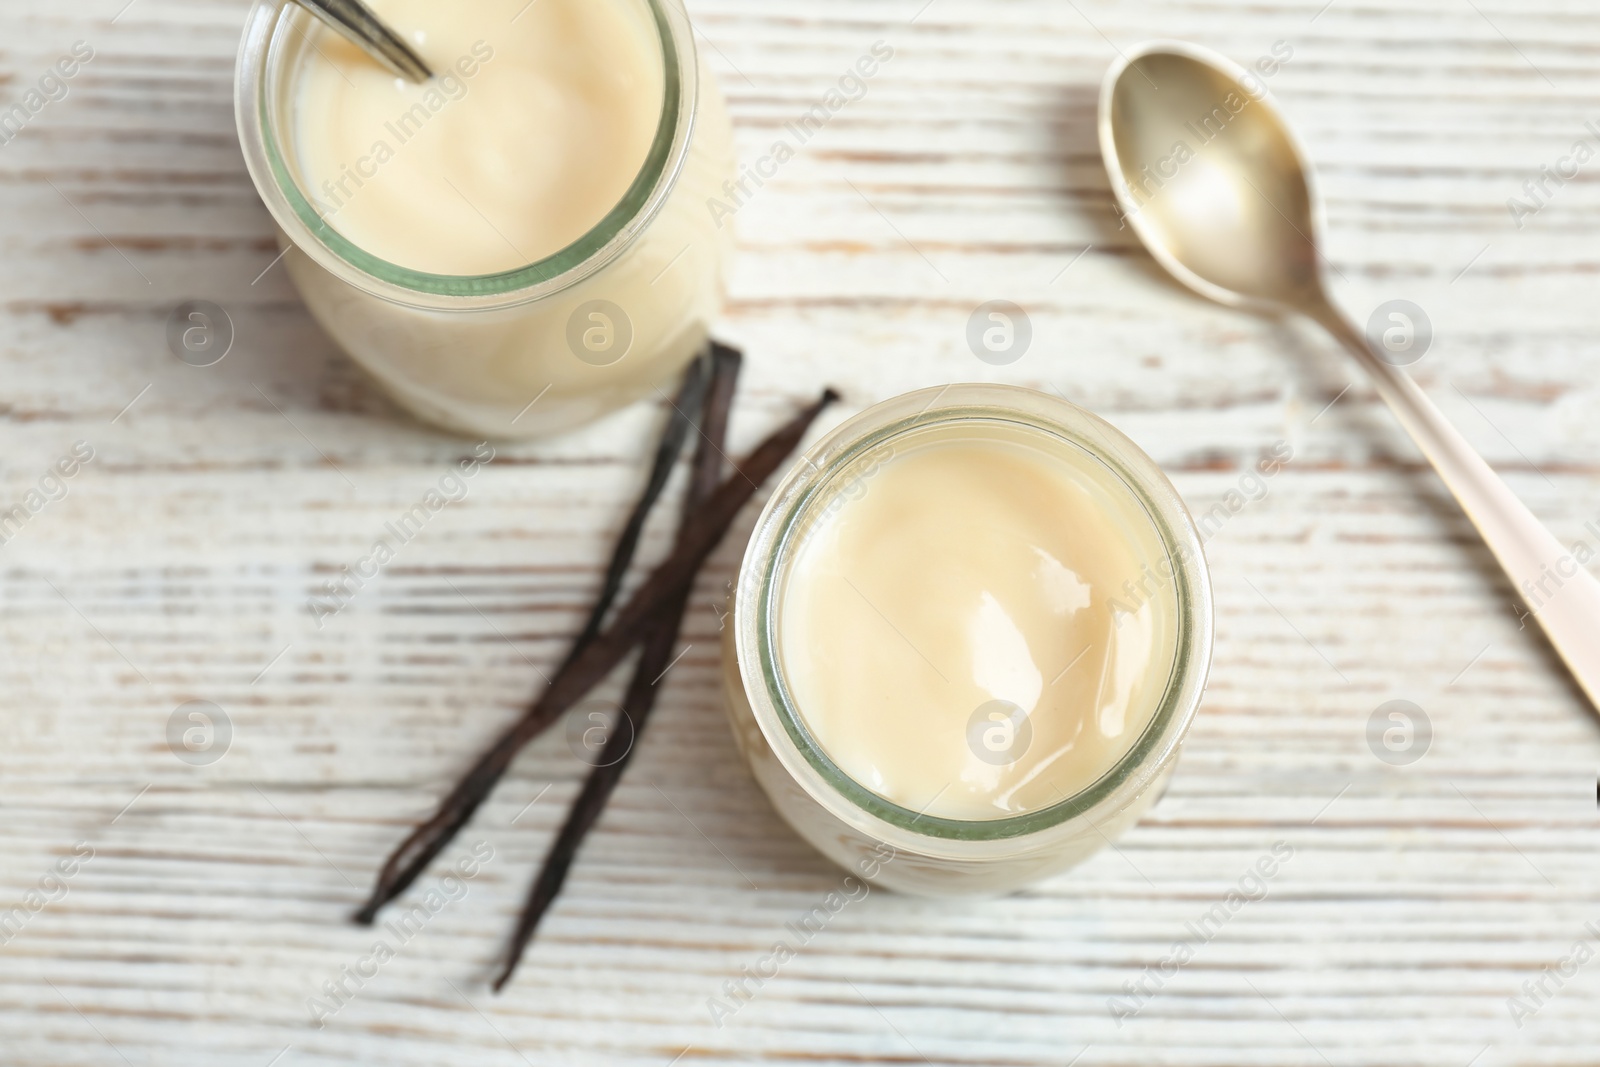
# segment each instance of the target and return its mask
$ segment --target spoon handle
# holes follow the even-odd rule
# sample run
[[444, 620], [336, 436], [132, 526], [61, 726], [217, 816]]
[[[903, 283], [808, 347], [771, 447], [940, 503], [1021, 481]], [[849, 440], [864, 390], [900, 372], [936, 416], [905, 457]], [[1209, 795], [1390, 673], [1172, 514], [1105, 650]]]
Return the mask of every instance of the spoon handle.
[[432, 75], [425, 63], [408, 44], [385, 24], [360, 0], [295, 0], [303, 7], [310, 11], [396, 74], [417, 83], [426, 82]]
[[1362, 332], [1330, 304], [1309, 312], [1364, 366], [1382, 396], [1461, 505], [1595, 708], [1600, 711], [1600, 582], [1540, 522], [1443, 415], [1411, 377], [1375, 354]]

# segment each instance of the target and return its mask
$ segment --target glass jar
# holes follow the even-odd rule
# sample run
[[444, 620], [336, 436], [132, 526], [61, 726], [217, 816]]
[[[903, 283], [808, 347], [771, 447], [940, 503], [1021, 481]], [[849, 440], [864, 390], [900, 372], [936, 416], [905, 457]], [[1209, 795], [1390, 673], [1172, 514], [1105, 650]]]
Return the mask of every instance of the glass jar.
[[[1006, 893], [1082, 861], [1136, 821], [1161, 793], [1203, 692], [1212, 649], [1212, 599], [1199, 533], [1176, 491], [1150, 458], [1111, 425], [1072, 404], [1031, 390], [995, 385], [958, 385], [906, 394], [866, 410], [828, 434], [799, 460], [776, 489], [758, 520], [741, 565], [723, 641], [727, 705], [738, 747], [774, 806], [799, 834], [835, 862], [888, 888], [934, 897]], [[1077, 464], [1092, 463], [1096, 478], [1127, 494], [1128, 514], [1150, 526], [1138, 536], [1168, 590], [1175, 624], [1168, 674], [1147, 726], [1108, 772], [1053, 806], [980, 822], [936, 817], [899, 806], [848, 777], [813, 738], [792, 700], [779, 649], [784, 582], [802, 539], [840, 505], [870, 489], [870, 478], [904, 446], [935, 428], [941, 435], [1022, 432]]]
[[314, 18], [292, 0], [257, 0], [246, 24], [236, 70], [235, 111], [243, 152], [254, 183], [276, 222], [288, 272], [319, 325], [404, 406], [427, 421], [468, 435], [504, 438], [540, 436], [569, 429], [629, 403], [673, 376], [702, 348], [720, 307], [733, 246], [732, 227], [708, 207], [734, 171], [731, 130], [717, 86], [697, 60], [690, 23], [679, 0], [632, 0], [661, 42], [664, 105], [654, 142], [643, 167], [619, 204], [578, 241], [543, 260], [503, 273], [475, 276], [431, 275], [386, 262], [354, 245], [319, 215], [302, 187], [292, 127], [294, 72], [313, 41]]

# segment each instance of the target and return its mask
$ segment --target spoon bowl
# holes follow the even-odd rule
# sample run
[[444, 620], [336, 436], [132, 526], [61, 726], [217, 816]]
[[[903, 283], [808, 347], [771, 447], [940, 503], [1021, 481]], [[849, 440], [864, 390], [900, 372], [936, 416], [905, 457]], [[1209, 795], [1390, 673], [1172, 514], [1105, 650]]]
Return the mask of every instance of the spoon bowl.
[[[1143, 45], [1117, 59], [1105, 78], [1099, 102], [1099, 137], [1104, 161], [1123, 218], [1156, 260], [1177, 279], [1206, 298], [1234, 307], [1273, 314], [1297, 312], [1315, 320], [1351, 353], [1466, 512], [1589, 699], [1600, 710], [1600, 582], [1548, 532], [1443, 415], [1400, 365], [1411, 362], [1409, 351], [1390, 351], [1352, 324], [1328, 296], [1319, 244], [1321, 208], [1306, 155], [1259, 77], [1221, 56], [1188, 42], [1162, 41]], [[1399, 332], [1409, 350], [1411, 333]]]
[[1167, 270], [1202, 295], [1228, 305], [1264, 311], [1298, 305], [1322, 292], [1316, 242], [1320, 226], [1309, 168], [1301, 148], [1259, 78], [1222, 57], [1182, 42], [1155, 42], [1131, 54], [1113, 68], [1100, 101], [1100, 143], [1124, 219]]

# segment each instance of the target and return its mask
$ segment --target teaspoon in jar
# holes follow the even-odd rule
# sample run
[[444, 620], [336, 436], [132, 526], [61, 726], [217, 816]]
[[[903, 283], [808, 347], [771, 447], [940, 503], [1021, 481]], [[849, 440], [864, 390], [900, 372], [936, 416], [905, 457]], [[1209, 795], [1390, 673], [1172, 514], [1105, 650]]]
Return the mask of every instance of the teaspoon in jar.
[[1190, 43], [1168, 41], [1143, 44], [1115, 61], [1100, 90], [1098, 139], [1111, 184], [1125, 218], [1151, 254], [1172, 275], [1193, 290], [1224, 305], [1270, 314], [1297, 312], [1319, 323], [1349, 351], [1463, 508], [1593, 705], [1600, 710], [1600, 583], [1549, 532], [1450, 423], [1409, 375], [1379, 352], [1328, 296], [1317, 242], [1321, 210], [1303, 151], [1259, 78], [1220, 55]]
[[432, 73], [423, 61], [402, 38], [381, 21], [361, 0], [295, 0], [303, 7], [317, 16], [391, 71], [413, 82], [421, 83], [431, 79]]

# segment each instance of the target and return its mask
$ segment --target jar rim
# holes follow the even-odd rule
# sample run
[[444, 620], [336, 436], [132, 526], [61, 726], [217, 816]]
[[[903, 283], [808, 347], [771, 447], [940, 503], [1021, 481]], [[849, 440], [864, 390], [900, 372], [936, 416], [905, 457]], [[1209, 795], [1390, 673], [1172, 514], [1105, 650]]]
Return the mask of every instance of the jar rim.
[[[1125, 435], [1087, 410], [1032, 389], [968, 383], [901, 395], [861, 412], [825, 436], [796, 463], [773, 494], [759, 518], [741, 567], [735, 604], [735, 645], [740, 674], [758, 725], [789, 774], [832, 814], [878, 840], [951, 849], [989, 846], [1018, 851], [1042, 846], [1081, 816], [1135, 797], [1171, 761], [1196, 711], [1209, 668], [1212, 642], [1211, 590], [1199, 532], [1177, 492], [1154, 462]], [[938, 424], [976, 419], [995, 420], [1047, 432], [1083, 449], [1106, 466], [1142, 508], [1170, 562], [1176, 603], [1174, 646], [1166, 685], [1144, 730], [1123, 755], [1095, 781], [1054, 805], [997, 819], [965, 820], [934, 816], [899, 805], [863, 786], [838, 766], [812, 736], [788, 692], [779, 656], [777, 602], [785, 558], [815, 501], [834, 475], [860, 462], [894, 438]]]
[[399, 304], [442, 310], [477, 310], [514, 306], [542, 299], [577, 284], [615, 260], [648, 228], [674, 189], [685, 164], [697, 114], [698, 64], [692, 31], [681, 0], [645, 0], [660, 39], [665, 83], [661, 114], [646, 159], [619, 202], [589, 230], [567, 246], [537, 261], [504, 271], [480, 275], [437, 274], [404, 267], [367, 252], [337, 230], [316, 210], [294, 173], [281, 146], [274, 114], [274, 95], [280, 92], [292, 20], [314, 18], [293, 0], [256, 0], [242, 36], [235, 71], [235, 117], [246, 163], [261, 198], [288, 240], [329, 272], [364, 291]]

